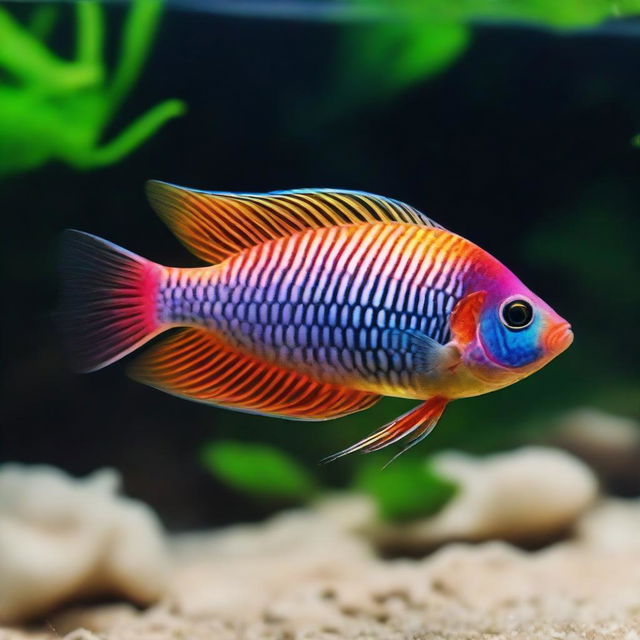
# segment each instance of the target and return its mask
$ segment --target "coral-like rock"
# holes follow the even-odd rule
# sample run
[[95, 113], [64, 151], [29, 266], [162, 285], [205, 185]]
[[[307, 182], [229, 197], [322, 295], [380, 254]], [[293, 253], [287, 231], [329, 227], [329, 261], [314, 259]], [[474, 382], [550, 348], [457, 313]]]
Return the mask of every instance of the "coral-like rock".
[[[64, 640], [273, 640], [287, 638], [298, 640], [404, 640], [408, 638], [436, 640], [597, 640], [640, 640], [640, 577], [639, 546], [631, 537], [640, 522], [640, 501], [601, 501], [580, 518], [574, 529], [575, 536], [530, 553], [501, 542], [448, 544], [425, 558], [385, 560], [373, 554], [365, 537], [355, 531], [371, 520], [367, 500], [350, 496], [313, 508], [287, 512], [260, 524], [237, 526], [214, 532], [182, 535], [174, 542], [175, 564], [167, 594], [158, 605], [141, 612], [125, 606], [107, 605], [75, 607], [49, 619], [51, 627], [27, 630], [0, 629], [0, 640], [57, 640], [65, 633]], [[616, 538], [621, 529], [629, 532]]]
[[[177, 544], [176, 568], [167, 597], [157, 606], [143, 612], [112, 611], [113, 605], [66, 612], [66, 620], [52, 618], [52, 625], [62, 633], [72, 631], [64, 640], [213, 640], [273, 640], [287, 638], [298, 640], [405, 640], [409, 638], [429, 640], [597, 640], [640, 640], [640, 566], [637, 549], [603, 546], [596, 536], [585, 534], [530, 553], [501, 542], [450, 544], [421, 559], [384, 560], [367, 551], [365, 540], [349, 530], [357, 522], [334, 517], [334, 508], [291, 511], [261, 524], [234, 527], [215, 533], [181, 536]], [[624, 520], [631, 525], [640, 515], [640, 502], [597, 505], [599, 528], [616, 529]], [[1, 636], [0, 640], [44, 640], [38, 637]], [[346, 500], [337, 505], [339, 511], [350, 504]], [[45, 640], [57, 640], [54, 634]]]
[[119, 477], [114, 470], [101, 470], [84, 479], [74, 479], [57, 469], [44, 466], [28, 467], [15, 464], [5, 464], [0, 469], [0, 623], [11, 623], [44, 614], [54, 607], [79, 597], [108, 594], [121, 596], [142, 604], [153, 602], [163, 591], [169, 573], [169, 557], [160, 523], [154, 513], [146, 505], [117, 495]]
[[[355, 521], [345, 517], [345, 507], [363, 505], [358, 496], [352, 500], [349, 496], [334, 499], [330, 517], [323, 509], [296, 509], [278, 514], [266, 523], [237, 525], [215, 532], [182, 535], [174, 545], [181, 571], [174, 577], [169, 597], [175, 607], [186, 615], [195, 617], [215, 611], [221, 616], [233, 613], [239, 617], [265, 616], [276, 618], [280, 614], [275, 610], [267, 610], [273, 594], [288, 590], [291, 584], [311, 581], [314, 586], [302, 589], [293, 597], [306, 599], [306, 590], [311, 589], [315, 598], [316, 580], [331, 580], [334, 576], [343, 574], [343, 567], [352, 568], [370, 562], [374, 554], [370, 542], [359, 535], [349, 533], [367, 514], [356, 514]], [[308, 615], [320, 618], [326, 614], [327, 604], [321, 599]], [[285, 562], [288, 568], [286, 572], [279, 571], [279, 562]], [[247, 589], [247, 585], [263, 585], [257, 589]], [[235, 575], [235, 580], [229, 581], [227, 571]], [[211, 575], [220, 577], [212, 581]]]
[[409, 549], [423, 549], [452, 540], [486, 540], [496, 538], [521, 543], [537, 543], [557, 536], [570, 527], [592, 502], [598, 493], [597, 479], [587, 466], [572, 456], [559, 450], [539, 447], [528, 447], [516, 451], [478, 458], [455, 452], [442, 453], [434, 458], [433, 463], [438, 472], [458, 483], [460, 491], [445, 508], [434, 516], [408, 525], [382, 525], [373, 535], [382, 547]]
[[640, 559], [640, 499], [628, 500], [610, 498], [599, 503], [582, 517], [576, 527], [576, 540], [590, 548], [612, 553], [636, 553]]

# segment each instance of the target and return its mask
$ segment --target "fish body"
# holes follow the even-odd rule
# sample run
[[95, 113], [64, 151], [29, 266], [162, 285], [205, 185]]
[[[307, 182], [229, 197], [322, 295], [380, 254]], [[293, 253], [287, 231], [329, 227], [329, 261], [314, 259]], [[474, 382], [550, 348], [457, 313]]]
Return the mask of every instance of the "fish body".
[[422, 335], [445, 345], [449, 338], [448, 316], [463, 293], [464, 274], [471, 262], [459, 251], [467, 242], [444, 231], [405, 224], [363, 223], [356, 225], [311, 229], [264, 243], [240, 253], [213, 267], [192, 270], [168, 269], [161, 274], [159, 285], [159, 315], [161, 322], [181, 326], [186, 324], [211, 330], [231, 346], [274, 364], [286, 363], [318, 380], [387, 395], [421, 398], [433, 391], [434, 376], [419, 351], [431, 347]]
[[180, 330], [146, 352], [133, 367], [132, 377], [179, 396], [246, 411], [306, 420], [330, 419], [371, 406], [383, 395], [421, 399], [425, 403], [337, 455], [361, 449], [374, 450], [406, 437], [410, 446], [430, 432], [449, 400], [482, 394], [513, 383], [539, 369], [571, 344], [570, 326], [492, 255], [400, 202], [365, 193], [333, 190], [306, 190], [259, 195], [201, 192], [153, 182], [148, 190], [153, 205], [186, 246], [211, 265], [197, 268], [163, 267], [88, 234], [70, 231], [66, 241], [66, 285], [61, 314], [70, 345], [82, 370], [93, 370], [115, 361], [158, 334], [174, 327]]

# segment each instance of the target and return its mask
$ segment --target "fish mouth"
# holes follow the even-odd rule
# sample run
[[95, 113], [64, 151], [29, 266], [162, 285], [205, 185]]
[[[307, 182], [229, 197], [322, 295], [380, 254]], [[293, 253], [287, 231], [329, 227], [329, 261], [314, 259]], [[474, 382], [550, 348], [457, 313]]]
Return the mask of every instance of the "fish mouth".
[[544, 342], [546, 350], [551, 353], [558, 354], [564, 351], [573, 343], [574, 336], [570, 323], [564, 322], [550, 329], [546, 335]]

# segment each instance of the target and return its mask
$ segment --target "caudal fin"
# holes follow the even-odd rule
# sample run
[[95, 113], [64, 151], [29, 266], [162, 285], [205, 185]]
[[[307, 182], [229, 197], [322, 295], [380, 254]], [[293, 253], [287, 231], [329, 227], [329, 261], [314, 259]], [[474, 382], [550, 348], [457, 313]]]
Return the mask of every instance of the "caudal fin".
[[61, 251], [62, 296], [58, 317], [75, 369], [84, 372], [94, 371], [115, 362], [140, 346], [164, 329], [157, 320], [156, 305], [160, 266], [120, 247], [90, 234], [74, 230], [66, 230], [63, 236]]

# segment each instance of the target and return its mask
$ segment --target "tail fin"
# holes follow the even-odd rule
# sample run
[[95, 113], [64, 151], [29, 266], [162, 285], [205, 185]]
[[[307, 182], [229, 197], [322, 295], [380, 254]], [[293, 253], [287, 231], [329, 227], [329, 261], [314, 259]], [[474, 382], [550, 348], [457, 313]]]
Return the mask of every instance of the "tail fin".
[[76, 369], [83, 372], [95, 371], [117, 361], [143, 344], [165, 328], [157, 321], [156, 304], [160, 266], [120, 247], [90, 234], [68, 229], [63, 235], [61, 257], [62, 293], [59, 321]]

